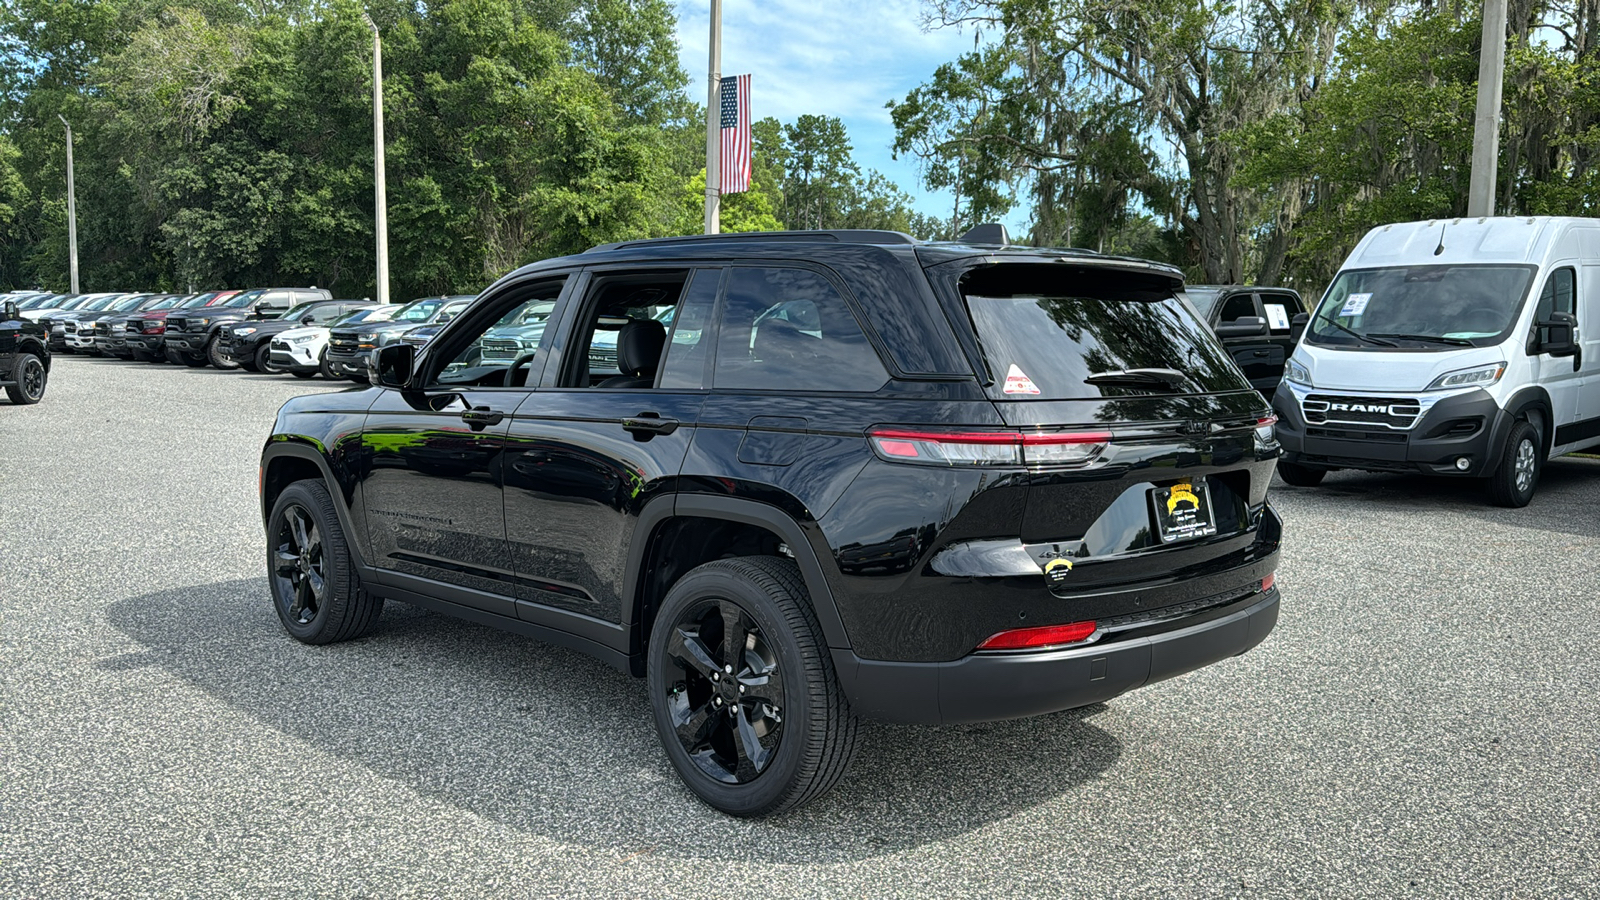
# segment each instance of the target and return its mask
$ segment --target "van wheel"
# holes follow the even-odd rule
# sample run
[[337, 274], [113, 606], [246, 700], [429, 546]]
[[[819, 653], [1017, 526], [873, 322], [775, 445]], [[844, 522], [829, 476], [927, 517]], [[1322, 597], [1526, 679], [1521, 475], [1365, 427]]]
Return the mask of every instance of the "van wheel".
[[1284, 482], [1290, 485], [1300, 487], [1313, 487], [1320, 484], [1327, 473], [1326, 469], [1310, 467], [1291, 463], [1280, 462], [1277, 467], [1277, 473]]
[[1495, 472], [1488, 480], [1489, 497], [1493, 505], [1512, 508], [1523, 508], [1531, 501], [1542, 469], [1541, 439], [1538, 431], [1531, 423], [1520, 419], [1512, 426]]
[[672, 587], [659, 610], [649, 638], [646, 682], [658, 734], [668, 757], [686, 785], [707, 804], [729, 815], [748, 817], [780, 814], [821, 796], [843, 776], [855, 748], [858, 723], [838, 683], [823, 635], [794, 562], [774, 557], [745, 557], [709, 562], [690, 571]]

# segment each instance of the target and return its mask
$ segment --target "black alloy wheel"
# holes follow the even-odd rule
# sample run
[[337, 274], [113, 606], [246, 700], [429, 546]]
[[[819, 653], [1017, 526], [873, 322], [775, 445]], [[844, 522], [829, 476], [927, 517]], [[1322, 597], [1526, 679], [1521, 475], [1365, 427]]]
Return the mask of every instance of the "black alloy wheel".
[[7, 396], [14, 405], [29, 405], [38, 403], [44, 395], [48, 380], [48, 372], [41, 358], [33, 353], [23, 352], [16, 357], [12, 373], [12, 380], [16, 383], [6, 387]]
[[295, 638], [308, 644], [323, 644], [352, 639], [367, 633], [381, 614], [382, 600], [364, 591], [330, 493], [319, 481], [298, 481], [286, 488], [276, 501], [268, 523], [268, 575], [274, 605], [284, 627]]
[[657, 684], [657, 690], [665, 689], [677, 739], [688, 756], [704, 775], [726, 784], [748, 784], [768, 769], [783, 737], [784, 690], [776, 655], [760, 630], [741, 607], [729, 600], [717, 598], [700, 602], [673, 626], [667, 641], [668, 664], [661, 669], [665, 682]]
[[270, 357], [270, 343], [264, 340], [254, 355], [254, 364], [256, 369], [262, 373], [278, 375], [285, 373], [283, 368], [271, 362]]
[[775, 557], [743, 557], [705, 563], [686, 574], [667, 592], [651, 630], [646, 666], [653, 716], [663, 748], [686, 785], [707, 804], [734, 816], [761, 816], [781, 813], [820, 797], [843, 776], [855, 747], [857, 722], [837, 681], [827, 647], [798, 570], [793, 561]]

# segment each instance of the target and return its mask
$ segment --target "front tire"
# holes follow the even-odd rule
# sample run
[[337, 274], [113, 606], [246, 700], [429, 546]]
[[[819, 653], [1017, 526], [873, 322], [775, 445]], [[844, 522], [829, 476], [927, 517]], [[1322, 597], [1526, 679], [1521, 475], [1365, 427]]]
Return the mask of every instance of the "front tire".
[[218, 337], [214, 336], [207, 342], [204, 352], [204, 360], [209, 362], [214, 367], [221, 370], [229, 370], [241, 367], [239, 363], [222, 356]]
[[1501, 453], [1495, 473], [1488, 478], [1489, 499], [1496, 506], [1515, 508], [1525, 507], [1533, 497], [1542, 468], [1542, 443], [1538, 429], [1524, 419], [1513, 424]]
[[1290, 485], [1300, 487], [1314, 487], [1320, 484], [1327, 473], [1326, 469], [1316, 468], [1290, 463], [1280, 462], [1277, 467], [1277, 473], [1284, 482]]
[[831, 789], [845, 773], [855, 747], [858, 724], [837, 680], [824, 638], [795, 563], [776, 557], [745, 557], [707, 562], [684, 575], [665, 596], [651, 631], [646, 668], [653, 716], [664, 750], [686, 786], [707, 804], [727, 814], [744, 817], [775, 815], [807, 803]]
[[11, 403], [18, 405], [30, 405], [38, 403], [44, 395], [48, 380], [48, 371], [40, 357], [32, 352], [21, 352], [15, 359], [10, 379], [16, 383], [6, 387], [6, 393]]
[[289, 485], [277, 499], [269, 519], [267, 556], [268, 578], [274, 606], [285, 629], [296, 639], [308, 644], [325, 644], [358, 638], [367, 633], [380, 617], [383, 601], [364, 590], [328, 488], [318, 481], [304, 480]]
[[319, 365], [318, 372], [324, 378], [330, 380], [336, 380], [339, 376], [333, 370], [327, 358], [326, 347], [319, 353]]
[[270, 348], [267, 342], [263, 342], [254, 355], [254, 364], [256, 369], [262, 373], [275, 375], [284, 374], [284, 369], [270, 362]]

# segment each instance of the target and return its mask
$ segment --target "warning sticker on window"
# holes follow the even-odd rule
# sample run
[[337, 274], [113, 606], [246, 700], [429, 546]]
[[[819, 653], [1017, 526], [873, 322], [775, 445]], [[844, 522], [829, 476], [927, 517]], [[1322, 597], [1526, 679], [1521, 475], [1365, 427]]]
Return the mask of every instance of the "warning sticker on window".
[[1340, 311], [1339, 316], [1358, 316], [1362, 315], [1370, 300], [1372, 293], [1350, 293]]
[[1005, 394], [1016, 394], [1039, 395], [1041, 391], [1016, 364], [1011, 364], [1003, 388]]

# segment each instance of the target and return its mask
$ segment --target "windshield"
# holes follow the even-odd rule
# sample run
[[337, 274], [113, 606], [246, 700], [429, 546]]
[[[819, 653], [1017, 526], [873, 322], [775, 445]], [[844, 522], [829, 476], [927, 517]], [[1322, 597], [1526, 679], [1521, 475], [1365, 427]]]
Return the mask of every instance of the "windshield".
[[991, 377], [990, 397], [1007, 400], [1090, 399], [1139, 392], [1207, 393], [1246, 390], [1250, 387], [1206, 325], [1164, 282], [1119, 272], [1063, 272], [1054, 267], [1009, 265], [972, 273], [963, 280], [966, 302]]
[[215, 298], [217, 294], [210, 292], [193, 295], [184, 299], [179, 304], [178, 308], [193, 308], [205, 306]]
[[379, 307], [357, 310], [331, 324], [336, 327], [341, 325], [352, 324], [369, 321], [374, 322], [386, 321], [394, 310], [394, 307]]
[[26, 300], [19, 305], [20, 309], [26, 310], [40, 308], [45, 306], [55, 299], [54, 295], [43, 295]]
[[85, 311], [98, 311], [106, 309], [119, 295], [109, 295], [98, 298], [87, 304], [84, 308]]
[[286, 320], [298, 320], [318, 308], [317, 304], [309, 302], [296, 305], [290, 308], [281, 314], [279, 318]]
[[247, 307], [254, 301], [265, 293], [265, 290], [258, 289], [243, 292], [234, 296], [222, 305], [228, 308], [242, 308]]
[[1500, 343], [1516, 321], [1533, 275], [1533, 267], [1520, 265], [1432, 265], [1344, 271], [1339, 274], [1313, 315], [1305, 336], [1309, 343], [1329, 345], [1404, 347], [1409, 350], [1433, 349], [1443, 350], [1458, 346], [1488, 346]]
[[438, 298], [433, 298], [414, 301], [401, 309], [394, 319], [396, 321], [419, 322], [427, 321], [443, 301]]
[[181, 298], [175, 297], [168, 297], [162, 299], [148, 307], [150, 310], [160, 310], [174, 308], [179, 303]]
[[1185, 295], [1202, 318], [1208, 318], [1217, 300], [1221, 293], [1220, 289], [1204, 287], [1190, 286], [1184, 290]]

